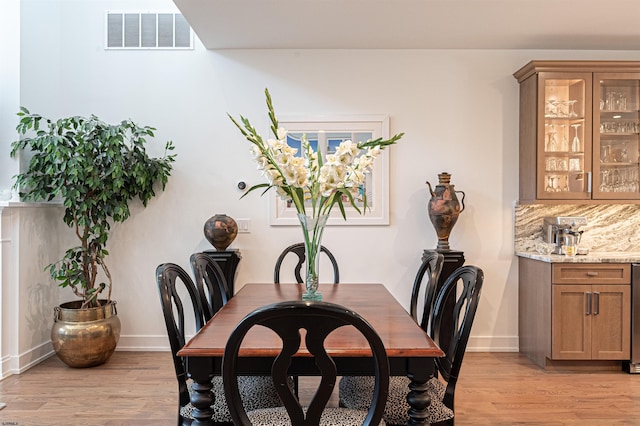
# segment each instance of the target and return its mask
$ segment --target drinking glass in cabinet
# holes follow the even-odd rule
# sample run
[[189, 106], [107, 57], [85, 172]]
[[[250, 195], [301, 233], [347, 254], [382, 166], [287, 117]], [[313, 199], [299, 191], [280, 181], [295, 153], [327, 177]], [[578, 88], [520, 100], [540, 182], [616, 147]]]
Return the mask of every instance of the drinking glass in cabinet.
[[545, 164], [545, 170], [548, 171], [555, 171], [556, 169], [556, 162], [555, 158], [547, 158]]
[[569, 161], [569, 170], [572, 171], [579, 171], [581, 170], [580, 159], [576, 158], [571, 158]]
[[611, 162], [611, 145], [602, 145], [601, 147], [601, 151], [600, 162], [602, 163], [606, 163]]
[[547, 134], [547, 140], [546, 151], [549, 152], [556, 152], [558, 149], [556, 137], [556, 131], [554, 126], [550, 125]]
[[573, 127], [575, 133], [574, 137], [572, 141], [572, 151], [575, 152], [579, 152], [580, 150], [580, 140], [578, 136], [578, 128], [582, 125], [580, 124], [572, 124], [571, 127]]
[[560, 190], [559, 185], [558, 187], [559, 177], [557, 176], [548, 176], [547, 179], [547, 185], [545, 189], [546, 192], [559, 192]]
[[637, 192], [640, 187], [640, 183], [638, 177], [638, 169], [635, 165], [634, 167], [614, 168], [601, 171], [601, 177], [600, 192]]
[[627, 98], [624, 92], [616, 91], [607, 91], [604, 104], [605, 110], [610, 111], [627, 111]]
[[579, 116], [575, 110], [575, 106], [578, 101], [577, 99], [562, 100], [556, 99], [551, 99], [546, 101], [545, 108], [545, 117], [550, 118], [563, 118], [565, 117], [574, 118]]
[[600, 125], [600, 133], [632, 134], [638, 133], [638, 123], [634, 121], [617, 121], [613, 122], [602, 122]]

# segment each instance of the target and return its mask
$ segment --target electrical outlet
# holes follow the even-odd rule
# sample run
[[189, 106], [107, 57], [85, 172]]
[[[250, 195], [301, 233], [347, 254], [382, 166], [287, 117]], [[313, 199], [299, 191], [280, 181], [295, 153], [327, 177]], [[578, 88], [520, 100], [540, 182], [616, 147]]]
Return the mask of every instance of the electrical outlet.
[[249, 219], [236, 219], [236, 221], [238, 228], [238, 233], [250, 233], [250, 226], [251, 220]]

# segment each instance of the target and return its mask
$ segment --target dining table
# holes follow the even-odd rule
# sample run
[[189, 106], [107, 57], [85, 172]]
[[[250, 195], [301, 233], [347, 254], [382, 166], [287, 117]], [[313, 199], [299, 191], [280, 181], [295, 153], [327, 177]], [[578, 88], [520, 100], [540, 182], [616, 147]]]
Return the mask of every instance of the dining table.
[[[414, 320], [383, 284], [375, 283], [319, 284], [323, 301], [340, 304], [356, 312], [371, 324], [383, 341], [389, 361], [391, 375], [405, 375], [411, 380], [406, 392], [409, 405], [409, 425], [427, 425], [427, 411], [430, 401], [427, 391], [427, 383], [434, 373], [434, 358], [445, 356], [442, 350]], [[273, 303], [301, 299], [305, 284], [250, 283], [245, 285], [179, 350], [178, 355], [185, 358], [188, 376], [193, 380], [191, 402], [194, 408], [192, 425], [212, 425], [212, 405], [215, 398], [224, 398], [224, 395], [213, 395], [211, 379], [216, 375], [221, 375], [224, 350], [228, 338], [239, 322], [255, 309]], [[335, 362], [338, 375], [342, 376], [373, 375], [373, 357], [366, 339], [354, 327], [341, 327], [328, 336], [325, 342], [325, 349]], [[241, 375], [270, 375], [272, 362], [282, 349], [281, 340], [276, 334], [263, 327], [253, 327], [246, 336], [239, 353], [238, 370]], [[293, 359], [289, 372], [293, 376], [315, 376], [318, 371], [313, 358], [303, 345]]]

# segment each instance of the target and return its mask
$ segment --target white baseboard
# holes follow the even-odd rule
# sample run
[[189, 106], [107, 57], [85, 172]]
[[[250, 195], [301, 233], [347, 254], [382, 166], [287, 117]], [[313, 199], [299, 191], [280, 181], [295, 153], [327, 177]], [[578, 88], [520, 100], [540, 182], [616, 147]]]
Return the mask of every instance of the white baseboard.
[[473, 352], [519, 352], [519, 341], [518, 336], [470, 336], [466, 351]]
[[0, 361], [1, 365], [0, 371], [2, 372], [2, 376], [0, 380], [14, 374], [20, 374], [55, 354], [50, 340], [26, 351], [16, 356], [8, 355], [4, 356]]
[[170, 351], [170, 347], [167, 335], [121, 335], [116, 348], [117, 351]]
[[9, 357], [8, 355], [1, 358], [0, 359], [0, 381], [13, 374], [15, 373], [9, 372], [10, 356]]

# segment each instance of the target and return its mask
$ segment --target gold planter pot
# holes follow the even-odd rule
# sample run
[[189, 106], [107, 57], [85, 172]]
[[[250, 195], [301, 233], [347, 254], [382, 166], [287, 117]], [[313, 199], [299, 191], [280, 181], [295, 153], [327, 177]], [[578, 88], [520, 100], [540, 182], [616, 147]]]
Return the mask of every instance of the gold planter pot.
[[74, 301], [62, 304], [54, 309], [54, 322], [51, 333], [51, 338], [55, 352], [62, 361], [69, 366], [79, 368], [97, 366], [107, 361], [114, 351], [120, 336], [121, 324], [117, 315], [116, 302], [112, 301], [103, 306], [92, 308], [80, 308], [82, 301]]

